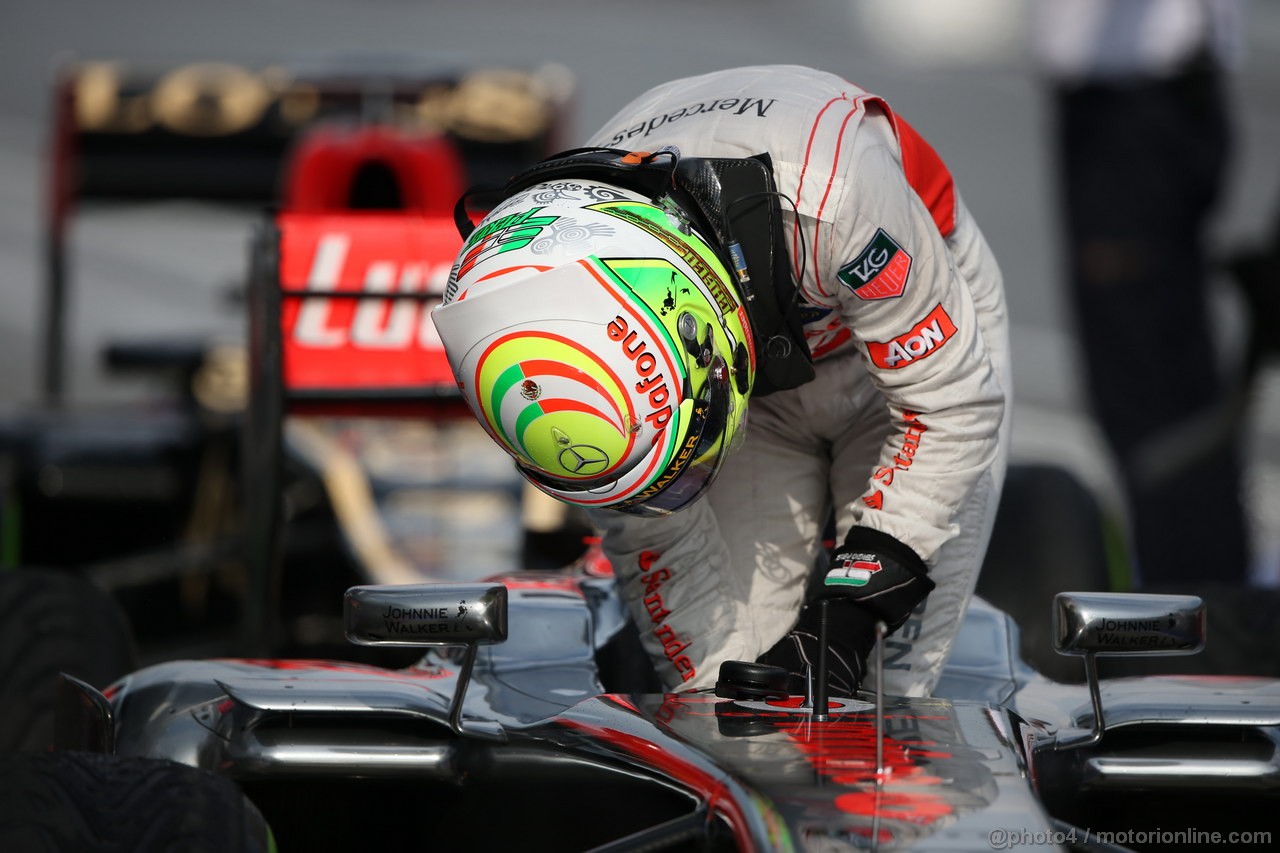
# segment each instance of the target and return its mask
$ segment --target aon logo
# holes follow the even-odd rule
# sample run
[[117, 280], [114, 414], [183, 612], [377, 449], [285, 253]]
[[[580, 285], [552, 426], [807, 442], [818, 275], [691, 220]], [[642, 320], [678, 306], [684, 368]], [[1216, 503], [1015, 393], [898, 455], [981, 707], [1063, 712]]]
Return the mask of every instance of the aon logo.
[[883, 369], [898, 369], [931, 354], [948, 341], [956, 333], [956, 327], [940, 303], [909, 331], [886, 342], [870, 342], [868, 346], [870, 358], [875, 365]]

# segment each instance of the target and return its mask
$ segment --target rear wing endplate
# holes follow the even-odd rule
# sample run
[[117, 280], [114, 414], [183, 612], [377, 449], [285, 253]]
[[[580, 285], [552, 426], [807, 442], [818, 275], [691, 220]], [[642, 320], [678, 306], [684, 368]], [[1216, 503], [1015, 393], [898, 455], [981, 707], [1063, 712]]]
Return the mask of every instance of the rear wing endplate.
[[459, 417], [467, 412], [431, 319], [431, 309], [439, 302], [461, 240], [451, 217], [401, 213], [343, 213], [275, 213], [256, 230], [251, 249], [248, 343], [249, 394], [243, 450], [247, 560], [254, 585], [246, 616], [248, 653], [271, 649], [272, 620], [278, 611], [276, 575], [283, 517], [283, 419], [288, 414]]

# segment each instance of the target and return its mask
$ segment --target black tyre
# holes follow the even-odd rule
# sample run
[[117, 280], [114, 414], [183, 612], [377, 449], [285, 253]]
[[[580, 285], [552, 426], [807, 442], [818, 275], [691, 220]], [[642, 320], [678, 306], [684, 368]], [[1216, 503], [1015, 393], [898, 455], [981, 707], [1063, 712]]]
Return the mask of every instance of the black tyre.
[[46, 749], [52, 745], [54, 704], [60, 672], [66, 672], [100, 689], [136, 668], [136, 653], [125, 617], [110, 596], [80, 577], [59, 570], [0, 570], [0, 752], [24, 749]]
[[230, 779], [166, 760], [76, 752], [18, 753], [0, 756], [0, 850], [15, 853], [151, 853], [166, 851], [189, 853], [242, 853], [274, 850], [274, 844], [262, 815]]
[[1022, 658], [1043, 674], [1055, 680], [1073, 683], [1083, 681], [1083, 667], [1079, 659], [1058, 655], [1052, 648], [1051, 612], [1055, 594], [1067, 591], [1106, 591], [1110, 589], [1107, 546], [1102, 512], [1096, 498], [1073, 474], [1059, 467], [1044, 465], [1014, 465], [1008, 471], [990, 543], [976, 589], [978, 595], [1011, 615], [1020, 628]]

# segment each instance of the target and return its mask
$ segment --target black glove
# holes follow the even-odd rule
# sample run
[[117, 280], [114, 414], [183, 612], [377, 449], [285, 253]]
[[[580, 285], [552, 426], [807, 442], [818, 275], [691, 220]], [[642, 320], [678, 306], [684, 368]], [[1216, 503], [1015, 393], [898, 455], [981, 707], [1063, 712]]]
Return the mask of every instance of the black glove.
[[855, 527], [850, 529], [842, 546], [836, 549], [829, 566], [822, 575], [820, 592], [811, 590], [811, 595], [837, 595], [854, 600], [875, 614], [878, 619], [885, 622], [890, 632], [899, 628], [936, 585], [928, 576], [927, 566], [911, 548], [889, 535], [871, 528]]
[[[852, 696], [866, 673], [866, 660], [876, 641], [875, 630], [876, 618], [870, 611], [848, 598], [833, 598], [828, 603], [828, 684], [832, 694]], [[817, 667], [820, 608], [815, 599], [803, 605], [797, 625], [772, 647], [758, 658], [757, 662], [785, 668], [791, 675], [790, 692], [795, 695], [805, 694], [805, 666]]]
[[793, 674], [793, 685], [802, 691], [805, 665], [817, 663], [820, 599], [828, 599], [829, 684], [832, 692], [851, 696], [866, 674], [866, 660], [876, 641], [875, 624], [882, 620], [891, 632], [901, 626], [913, 610], [935, 586], [922, 559], [907, 546], [887, 534], [868, 528], [854, 527], [836, 551], [829, 566], [818, 573], [795, 627], [757, 661], [783, 667]]

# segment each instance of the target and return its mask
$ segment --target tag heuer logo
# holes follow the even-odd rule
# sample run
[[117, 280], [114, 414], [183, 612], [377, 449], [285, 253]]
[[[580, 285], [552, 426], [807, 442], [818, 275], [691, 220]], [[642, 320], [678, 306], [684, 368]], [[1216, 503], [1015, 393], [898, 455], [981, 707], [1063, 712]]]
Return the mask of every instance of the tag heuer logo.
[[886, 299], [901, 296], [904, 291], [912, 261], [912, 257], [882, 229], [878, 229], [872, 240], [858, 256], [839, 269], [837, 278], [860, 298], [866, 300]]

